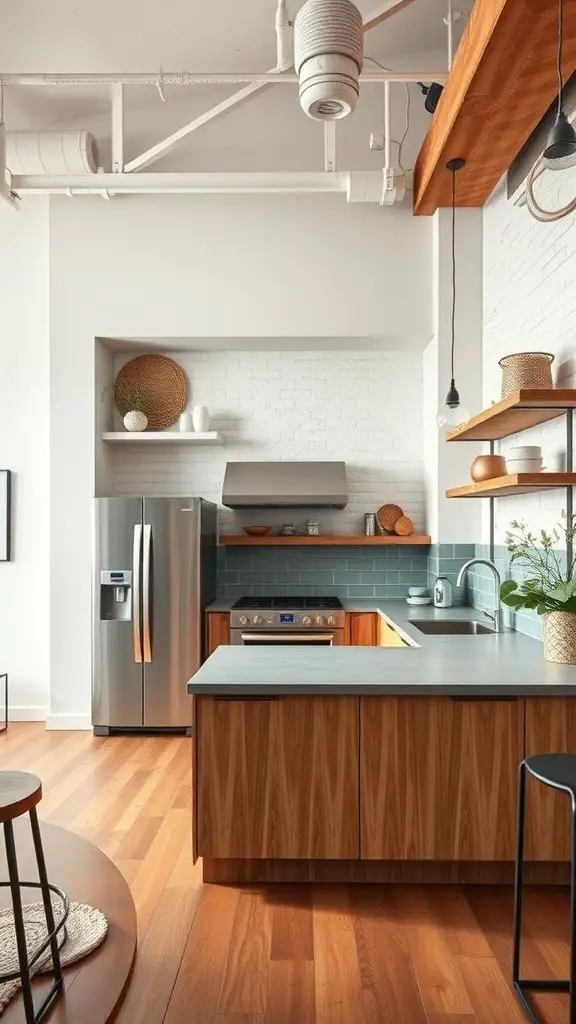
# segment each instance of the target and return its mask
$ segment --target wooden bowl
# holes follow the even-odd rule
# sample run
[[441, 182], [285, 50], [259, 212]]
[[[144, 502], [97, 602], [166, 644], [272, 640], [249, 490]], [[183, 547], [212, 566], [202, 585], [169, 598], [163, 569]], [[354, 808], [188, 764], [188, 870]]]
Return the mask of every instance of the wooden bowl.
[[507, 475], [506, 461], [503, 456], [497, 455], [483, 455], [478, 457], [473, 461], [470, 472], [473, 482], [479, 482]]
[[249, 536], [256, 537], [264, 536], [268, 534], [271, 530], [271, 526], [263, 525], [254, 525], [252, 526], [247, 526], [243, 527], [244, 532]]

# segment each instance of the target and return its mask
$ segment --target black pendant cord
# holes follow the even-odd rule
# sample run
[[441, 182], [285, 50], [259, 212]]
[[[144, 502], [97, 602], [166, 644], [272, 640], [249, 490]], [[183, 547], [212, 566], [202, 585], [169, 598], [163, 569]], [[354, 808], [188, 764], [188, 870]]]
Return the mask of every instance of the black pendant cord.
[[557, 62], [558, 94], [558, 103], [557, 118], [562, 111], [563, 103], [563, 84], [562, 67], [563, 45], [563, 0], [559, 0], [559, 14], [558, 37]]
[[451, 322], [451, 387], [455, 388], [455, 368], [454, 364], [455, 356], [455, 320], [456, 298], [456, 264], [455, 241], [455, 219], [456, 177], [456, 172], [454, 168], [452, 171], [452, 233], [451, 246], [452, 268], [452, 299]]

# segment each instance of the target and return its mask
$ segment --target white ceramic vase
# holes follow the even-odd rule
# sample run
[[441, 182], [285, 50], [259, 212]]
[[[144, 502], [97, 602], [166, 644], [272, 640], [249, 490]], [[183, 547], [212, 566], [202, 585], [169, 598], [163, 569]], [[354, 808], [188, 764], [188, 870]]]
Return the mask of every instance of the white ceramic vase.
[[180, 432], [188, 433], [192, 431], [192, 419], [191, 412], [187, 410], [182, 413], [179, 418], [179, 426]]
[[204, 406], [194, 406], [192, 412], [192, 420], [195, 432], [204, 433], [209, 431], [210, 421], [208, 408]]
[[124, 426], [128, 432], [144, 432], [148, 424], [148, 420], [145, 414], [141, 411], [134, 410], [127, 412], [123, 419]]

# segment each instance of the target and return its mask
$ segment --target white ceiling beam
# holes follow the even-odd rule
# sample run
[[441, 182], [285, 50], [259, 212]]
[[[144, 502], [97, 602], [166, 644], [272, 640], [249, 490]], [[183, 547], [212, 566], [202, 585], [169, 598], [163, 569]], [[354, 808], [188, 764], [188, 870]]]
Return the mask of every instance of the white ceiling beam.
[[[237, 106], [253, 96], [264, 88], [266, 83], [257, 82], [240, 90], [191, 121], [166, 138], [150, 148], [128, 163], [124, 169], [128, 172], [137, 171], [149, 166], [157, 160], [164, 156], [185, 137], [206, 124]], [[380, 4], [363, 20], [365, 33], [369, 31], [415, 0], [381, 0]], [[267, 74], [276, 74], [280, 77], [287, 79], [287, 74], [280, 75], [276, 69], [272, 69]], [[328, 155], [325, 159], [326, 169], [334, 170], [327, 167]], [[335, 160], [335, 136], [333, 142]]]
[[414, 2], [414, 0], [383, 0], [376, 8], [371, 11], [369, 15], [363, 18], [364, 30], [365, 32], [369, 31], [400, 11], [400, 10]]
[[198, 128], [208, 123], [241, 103], [257, 92], [261, 91], [265, 86], [261, 82], [251, 84], [233, 94], [197, 117], [126, 164], [125, 172], [140, 171], [165, 155], [184, 138]]

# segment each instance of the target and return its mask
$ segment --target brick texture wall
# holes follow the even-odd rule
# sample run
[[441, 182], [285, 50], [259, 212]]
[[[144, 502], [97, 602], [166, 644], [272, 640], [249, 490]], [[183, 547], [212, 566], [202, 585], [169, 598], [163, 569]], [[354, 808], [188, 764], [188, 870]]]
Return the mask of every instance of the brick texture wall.
[[[506, 199], [502, 181], [484, 208], [483, 257], [484, 312], [483, 403], [485, 407], [500, 397], [501, 372], [497, 361], [505, 354], [540, 349], [554, 354], [553, 375], [556, 386], [576, 387], [576, 219], [573, 215], [553, 223], [541, 223], [533, 219], [526, 208]], [[511, 575], [503, 542], [512, 519], [525, 520], [534, 531], [553, 528], [566, 506], [565, 490], [556, 490], [517, 497], [498, 499], [496, 503], [496, 540], [498, 565], [504, 577]], [[499, 447], [503, 455], [514, 445], [537, 444], [542, 446], [545, 465], [551, 470], [564, 468], [566, 452], [565, 421], [559, 419], [504, 440]], [[552, 209], [563, 205], [576, 194], [576, 170], [545, 174], [536, 185], [536, 193], [543, 206]], [[533, 636], [540, 636], [540, 622], [530, 613], [512, 617], [516, 628]], [[485, 603], [493, 586], [487, 573], [480, 569], [473, 581], [473, 593]], [[489, 542], [487, 508], [483, 526], [483, 543]], [[488, 548], [479, 548], [479, 553], [485, 554]]]
[[[346, 511], [315, 510], [324, 533], [363, 532], [365, 511], [376, 509], [382, 502], [397, 502], [414, 521], [418, 531], [425, 529], [422, 445], [422, 360], [420, 352], [317, 351], [307, 352], [257, 352], [203, 351], [172, 354], [189, 375], [191, 404], [207, 405], [211, 413], [211, 427], [223, 433], [224, 447], [167, 447], [119, 448], [114, 450], [112, 476], [116, 494], [199, 494], [219, 503], [225, 466], [227, 460], [345, 460], [351, 497]], [[263, 522], [275, 526], [284, 521], [295, 521], [300, 528], [310, 513], [274, 510], [239, 514], [221, 508], [220, 529], [238, 533], [243, 524]], [[124, 360], [117, 361], [116, 372]]]

